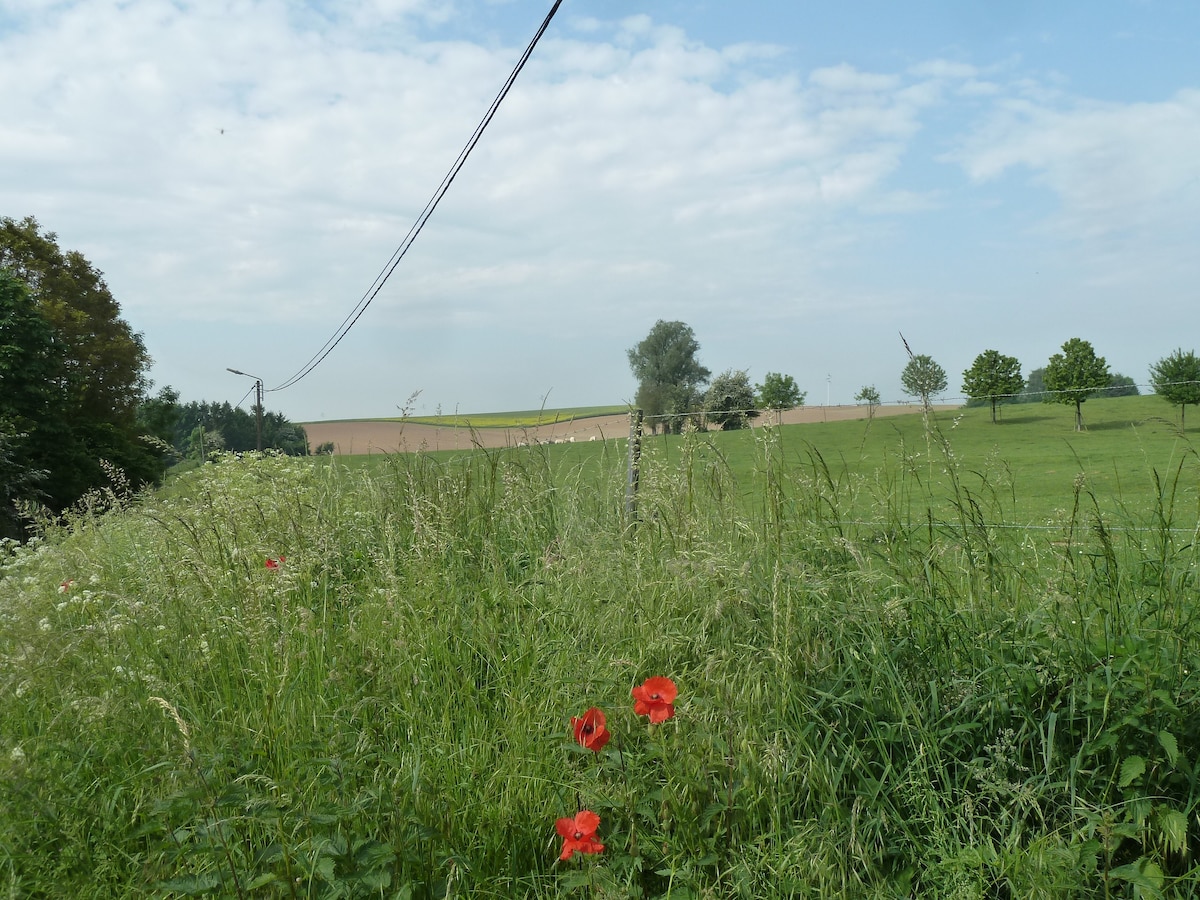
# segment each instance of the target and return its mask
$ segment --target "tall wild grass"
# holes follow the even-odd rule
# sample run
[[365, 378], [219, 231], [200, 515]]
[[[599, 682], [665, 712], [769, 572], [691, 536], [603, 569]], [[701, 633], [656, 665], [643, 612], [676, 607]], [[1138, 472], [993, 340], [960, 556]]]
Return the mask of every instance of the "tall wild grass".
[[[1012, 474], [997, 460], [960, 461], [938, 428], [872, 475], [848, 473], [812, 447], [787, 447], [770, 427], [756, 432], [754, 477], [735, 482], [718, 439], [697, 435], [646, 447], [635, 521], [624, 507], [625, 456], [616, 444], [597, 470], [561, 470], [542, 447], [483, 453], [454, 461], [413, 453], [355, 472], [280, 457], [222, 457], [155, 495], [81, 511], [26, 546], [6, 545], [0, 565], [0, 896], [17, 897], [947, 897], [1192, 897], [1200, 887], [1196, 749], [1200, 744], [1195, 511], [1176, 507], [1181, 471], [1154, 473], [1156, 494], [1106, 515], [1085, 476], [1076, 480], [1073, 508], [1043, 531], [1014, 526]], [[657, 675], [678, 686], [673, 716], [655, 725], [635, 713], [630, 689]], [[603, 851], [562, 858], [556, 820], [594, 811]], [[610, 740], [595, 752], [574, 741], [571, 720], [594, 706], [605, 712]]]

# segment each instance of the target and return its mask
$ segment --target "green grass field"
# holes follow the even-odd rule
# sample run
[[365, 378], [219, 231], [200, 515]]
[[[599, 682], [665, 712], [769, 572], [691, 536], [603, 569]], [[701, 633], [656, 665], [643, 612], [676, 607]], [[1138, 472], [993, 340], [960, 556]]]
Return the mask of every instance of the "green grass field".
[[[968, 492], [1011, 525], [1043, 526], [1073, 508], [1080, 496], [1116, 517], [1171, 489], [1177, 514], [1200, 513], [1197, 458], [1190, 434], [1179, 433], [1178, 410], [1154, 396], [1090, 400], [1084, 404], [1085, 432], [1073, 431], [1073, 406], [1022, 403], [1001, 408], [1001, 421], [992, 425], [988, 408], [979, 407], [936, 413], [929, 430], [919, 415], [783, 426], [771, 430], [771, 440], [782, 463], [793, 470], [816, 470], [844, 488], [847, 511], [862, 516], [874, 515], [881, 504], [894, 503], [903, 497], [932, 498], [939, 517], [952, 514], [955, 492]], [[715, 433], [692, 439], [688, 457], [697, 474], [717, 466], [726, 469], [751, 504], [761, 495], [761, 430]], [[545, 448], [552, 465], [592, 477], [619, 464], [626, 442], [584, 443]], [[648, 464], [674, 464], [685, 444], [679, 436], [646, 436], [643, 445]], [[349, 467], [384, 465], [384, 457], [346, 460]], [[430, 453], [431, 458], [448, 461], [465, 456], [463, 450]], [[497, 421], [514, 422], [527, 413], [496, 414]], [[956, 463], [953, 479], [945, 463], [947, 449]], [[898, 498], [891, 489], [902, 482], [907, 490]]]
[[[1087, 402], [1088, 432], [1075, 435], [1068, 407], [1010, 407], [998, 427], [973, 408], [923, 424], [921, 417], [645, 439], [635, 517], [627, 513], [625, 441], [339, 460], [224, 457], [141, 499], [101, 496], [27, 546], [0, 549], [0, 895], [12, 897], [745, 898], [804, 897], [1194, 897], [1200, 889], [1200, 793], [1195, 748], [1200, 745], [1196, 456], [1157, 397]], [[633, 690], [659, 676], [678, 687], [671, 714], [655, 724], [635, 706]], [[577, 743], [572, 719], [602, 709], [610, 739], [594, 750]]]

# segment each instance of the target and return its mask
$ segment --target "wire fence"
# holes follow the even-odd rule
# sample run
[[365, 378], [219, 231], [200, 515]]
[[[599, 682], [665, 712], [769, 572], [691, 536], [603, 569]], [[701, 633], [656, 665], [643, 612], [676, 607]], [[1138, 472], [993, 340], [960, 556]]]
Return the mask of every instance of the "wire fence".
[[[738, 416], [753, 417], [785, 411], [780, 409], [756, 408], [664, 413], [646, 416], [641, 409], [631, 411], [631, 436], [629, 444], [629, 488], [626, 495], [626, 509], [632, 519], [636, 514], [636, 509], [641, 450], [639, 438], [647, 424], [690, 422], [706, 430], [709, 416], [714, 413], [721, 419]], [[959, 408], [971, 402], [984, 406], [994, 400], [1014, 405], [1046, 401], [1055, 402], [1056, 397], [1064, 397], [1069, 402], [1078, 391], [1058, 390], [1042, 390], [977, 397], [938, 398], [937, 406]], [[1144, 526], [1134, 525], [1106, 524], [1104, 528], [1108, 533], [1128, 535], [1159, 534], [1186, 535], [1200, 541], [1200, 521], [1196, 526], [1189, 528], [1167, 526], [1163, 523]], [[1062, 534], [1072, 530], [1068, 524], [999, 523], [986, 523], [985, 528], [1000, 531], [1050, 534]], [[1143, 387], [1153, 387], [1160, 396], [1163, 388], [1178, 386], [1200, 386], [1200, 381], [1180, 381], [1153, 385], [1121, 385], [1095, 391], [1091, 396], [1103, 396], [1114, 388], [1121, 392], [1109, 396], [1129, 396], [1129, 388], [1135, 388], [1133, 394], [1140, 394]], [[924, 408], [930, 404], [927, 398], [893, 401], [887, 404], [880, 402], [816, 406], [807, 408], [813, 409], [910, 406]], [[841, 525], [866, 529], [879, 528], [880, 521], [842, 518]], [[953, 527], [953, 522], [935, 522], [936, 528]]]
[[[706, 410], [699, 406], [691, 410], [644, 414], [644, 420], [652, 425], [689, 420], [699, 423], [711, 418], [739, 417], [756, 418], [768, 413], [776, 413], [798, 408], [813, 409], [890, 408], [901, 407], [922, 408], [926, 402], [920, 398], [906, 398], [869, 402], [863, 401], [850, 404], [801, 404], [796, 407], [756, 407]], [[929, 395], [929, 405], [939, 407], [964, 407], [972, 405], [985, 406], [994, 401], [1009, 405], [1020, 405], [1054, 401], [1057, 396], [1069, 403], [1081, 391], [1077, 390], [1044, 390], [992, 394], [978, 397]], [[1131, 383], [1095, 389], [1087, 396], [1097, 398], [1143, 395], [1162, 395], [1163, 388], [1184, 387], [1195, 387], [1200, 398], [1200, 381], [1190, 380], [1149, 384]]]

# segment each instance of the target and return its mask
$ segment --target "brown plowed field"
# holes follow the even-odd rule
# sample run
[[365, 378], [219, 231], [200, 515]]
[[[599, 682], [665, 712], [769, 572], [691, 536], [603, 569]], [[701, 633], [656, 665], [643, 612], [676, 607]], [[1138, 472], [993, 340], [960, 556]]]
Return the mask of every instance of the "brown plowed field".
[[[401, 421], [364, 420], [303, 423], [311, 450], [331, 441], [339, 455], [470, 449], [474, 447], [497, 448], [535, 442], [573, 442], [628, 438], [630, 423], [627, 413], [545, 424], [536, 428], [496, 427], [473, 429], [465, 426], [453, 427]], [[866, 418], [867, 406], [804, 407], [765, 415], [753, 421], [756, 427], [778, 415], [779, 424], [815, 423]], [[920, 404], [878, 406], [873, 414], [878, 417], [920, 413]], [[956, 407], [946, 406], [935, 409], [952, 409]]]

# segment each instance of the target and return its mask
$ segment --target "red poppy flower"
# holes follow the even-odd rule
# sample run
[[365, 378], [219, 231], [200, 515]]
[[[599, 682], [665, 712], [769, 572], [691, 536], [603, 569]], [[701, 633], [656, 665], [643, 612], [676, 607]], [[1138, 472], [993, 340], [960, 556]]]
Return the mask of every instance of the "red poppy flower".
[[598, 708], [592, 707], [585, 712], [582, 717], [572, 717], [571, 722], [573, 729], [575, 741], [583, 747], [597, 753], [602, 750], [611, 738], [611, 734], [606, 727], [606, 718], [603, 712]]
[[596, 832], [601, 820], [597, 814], [589, 810], [582, 810], [572, 818], [561, 818], [556, 821], [556, 831], [563, 838], [564, 842], [560, 860], [569, 860], [575, 852], [587, 854], [598, 854], [604, 850], [604, 845], [596, 840]]
[[265, 561], [265, 567], [272, 570], [279, 569], [286, 559], [283, 555], [276, 558], [268, 557]]
[[673, 681], [666, 677], [656, 676], [648, 679], [641, 685], [634, 687], [631, 692], [635, 700], [634, 711], [636, 715], [647, 715], [651, 724], [661, 723], [674, 716], [674, 701], [679, 693]]

